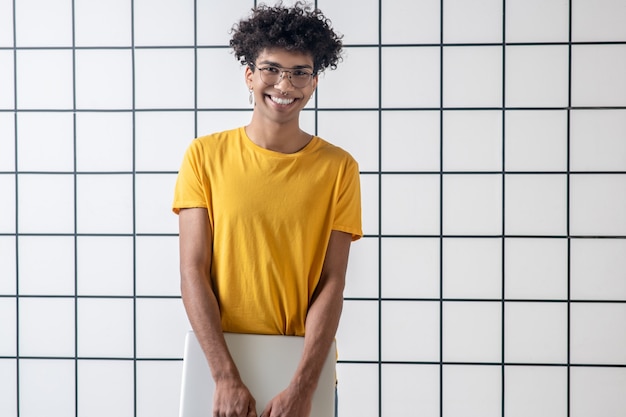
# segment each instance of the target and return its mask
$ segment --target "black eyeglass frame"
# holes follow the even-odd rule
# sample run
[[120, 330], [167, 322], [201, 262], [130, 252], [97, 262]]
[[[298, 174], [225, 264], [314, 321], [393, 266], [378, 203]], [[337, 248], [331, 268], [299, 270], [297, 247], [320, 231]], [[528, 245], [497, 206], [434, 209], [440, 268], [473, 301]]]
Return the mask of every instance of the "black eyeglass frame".
[[[253, 63], [248, 63], [249, 66], [254, 69], [258, 69], [260, 72], [261, 79], [266, 85], [270, 86], [274, 86], [280, 83], [284, 77], [284, 73], [289, 73], [287, 77], [292, 86], [296, 88], [304, 88], [311, 84], [311, 80], [316, 76], [316, 72], [309, 70], [305, 68], [287, 68], [287, 69], [273, 65], [268, 65], [264, 67], [260, 67]], [[299, 82], [297, 82], [298, 85], [294, 84], [294, 80], [292, 77], [294, 71], [299, 71], [305, 73], [307, 78], [305, 83], [301, 86]], [[266, 81], [265, 77], [269, 75], [273, 76], [277, 74], [278, 78], [274, 83]], [[277, 70], [279, 74], [270, 73], [271, 70]], [[296, 80], [300, 80], [297, 77]]]

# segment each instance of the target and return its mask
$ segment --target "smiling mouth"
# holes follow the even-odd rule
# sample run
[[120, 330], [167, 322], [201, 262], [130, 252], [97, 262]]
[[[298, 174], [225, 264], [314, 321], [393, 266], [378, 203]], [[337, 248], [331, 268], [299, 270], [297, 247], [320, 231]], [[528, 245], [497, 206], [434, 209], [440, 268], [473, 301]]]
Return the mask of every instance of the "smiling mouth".
[[268, 97], [274, 102], [280, 105], [288, 105], [294, 102], [296, 100], [293, 98], [282, 98], [271, 96]]

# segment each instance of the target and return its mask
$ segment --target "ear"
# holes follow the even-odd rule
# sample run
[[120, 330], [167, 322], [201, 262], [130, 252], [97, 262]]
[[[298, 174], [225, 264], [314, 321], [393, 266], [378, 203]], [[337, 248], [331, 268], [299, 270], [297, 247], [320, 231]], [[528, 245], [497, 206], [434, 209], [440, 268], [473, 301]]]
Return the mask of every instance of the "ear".
[[313, 86], [313, 91], [315, 91], [317, 87], [319, 78], [319, 73], [318, 73], [313, 76], [313, 81], [312, 88]]
[[249, 89], [253, 82], [252, 78], [254, 73], [253, 72], [249, 65], [245, 65], [244, 78], [246, 82], [246, 84], [248, 88]]

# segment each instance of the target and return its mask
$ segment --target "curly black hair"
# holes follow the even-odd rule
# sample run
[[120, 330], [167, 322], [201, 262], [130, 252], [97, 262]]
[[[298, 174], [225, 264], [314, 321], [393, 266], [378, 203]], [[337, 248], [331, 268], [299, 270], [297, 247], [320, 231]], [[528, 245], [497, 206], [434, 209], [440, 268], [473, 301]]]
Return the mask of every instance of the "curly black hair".
[[234, 25], [231, 31], [232, 37], [230, 44], [237, 59], [244, 65], [253, 63], [264, 49], [271, 48], [281, 48], [286, 50], [309, 54], [313, 57], [315, 73], [320, 72], [327, 68], [336, 69], [338, 63], [341, 59], [342, 37], [332, 29], [330, 20], [318, 9], [298, 0], [292, 7], [284, 7], [281, 2], [274, 6], [261, 5], [253, 9], [250, 17]]

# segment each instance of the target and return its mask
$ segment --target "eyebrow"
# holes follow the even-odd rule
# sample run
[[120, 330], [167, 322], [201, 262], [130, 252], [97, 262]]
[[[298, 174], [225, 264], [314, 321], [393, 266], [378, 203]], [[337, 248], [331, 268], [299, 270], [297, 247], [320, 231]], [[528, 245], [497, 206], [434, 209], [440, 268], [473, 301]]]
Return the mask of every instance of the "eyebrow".
[[284, 69], [309, 69], [313, 70], [313, 67], [310, 65], [299, 65], [292, 67], [285, 67], [280, 64], [276, 62], [265, 60], [266, 61], [262, 61], [258, 64], [267, 65], [268, 65]]

